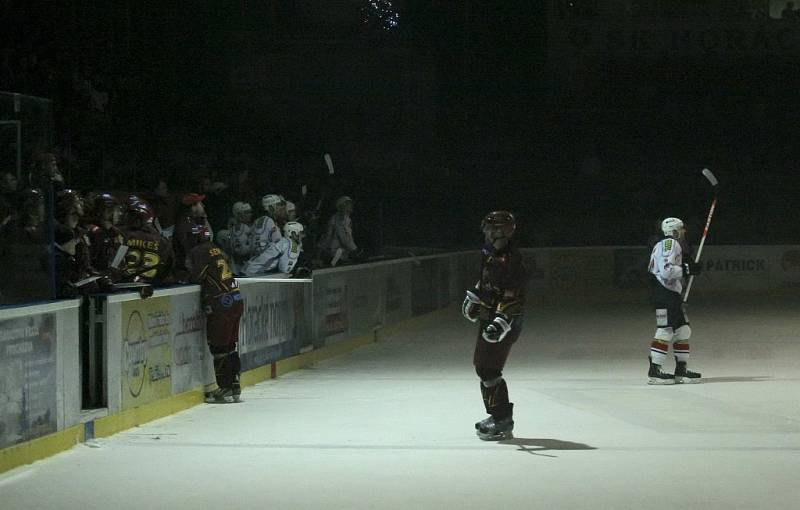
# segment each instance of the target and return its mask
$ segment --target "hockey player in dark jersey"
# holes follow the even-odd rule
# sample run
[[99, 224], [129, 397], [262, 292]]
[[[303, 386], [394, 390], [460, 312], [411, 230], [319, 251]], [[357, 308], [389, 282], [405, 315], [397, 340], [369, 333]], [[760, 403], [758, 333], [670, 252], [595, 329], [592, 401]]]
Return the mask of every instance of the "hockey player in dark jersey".
[[201, 285], [201, 297], [206, 316], [207, 340], [213, 358], [215, 375], [218, 388], [206, 396], [206, 403], [228, 403], [240, 401], [241, 388], [239, 380], [240, 372], [240, 360], [238, 350], [239, 322], [244, 310], [244, 304], [236, 281], [230, 270], [222, 249], [211, 241], [210, 231], [202, 227], [197, 234], [197, 242], [186, 257], [191, 282]]
[[153, 225], [154, 213], [151, 207], [146, 202], [133, 198], [129, 198], [126, 214], [127, 227], [124, 232], [123, 250], [125, 250], [124, 263], [120, 269], [121, 274], [119, 280], [126, 282], [162, 283], [170, 280], [174, 262], [174, 257], [171, 244], [167, 239], [160, 235]]
[[100, 193], [93, 200], [94, 223], [88, 226], [88, 234], [90, 242], [90, 250], [92, 266], [100, 271], [108, 270], [115, 255], [124, 241], [123, 232], [117, 227], [119, 212], [118, 202], [113, 196], [107, 193]]
[[481, 277], [474, 289], [468, 291], [462, 307], [462, 313], [468, 320], [479, 323], [479, 327], [473, 361], [476, 372], [480, 379], [480, 387], [486, 411], [491, 416], [475, 424], [478, 436], [484, 440], [498, 440], [512, 437], [513, 425], [513, 404], [509, 400], [507, 385], [502, 374], [510, 349], [521, 333], [527, 276], [521, 255], [513, 238], [516, 226], [514, 216], [506, 211], [495, 211], [487, 214], [483, 219], [482, 228], [485, 238], [485, 244], [482, 250]]

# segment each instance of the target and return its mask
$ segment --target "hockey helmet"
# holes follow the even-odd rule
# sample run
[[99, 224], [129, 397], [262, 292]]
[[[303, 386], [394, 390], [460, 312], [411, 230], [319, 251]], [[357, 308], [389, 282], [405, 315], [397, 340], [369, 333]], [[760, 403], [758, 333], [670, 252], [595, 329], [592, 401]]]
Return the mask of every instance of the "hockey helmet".
[[508, 211], [501, 210], [489, 212], [482, 220], [481, 227], [482, 232], [487, 236], [487, 240], [494, 241], [500, 239], [508, 239], [512, 237], [516, 228], [516, 221], [514, 216]]
[[351, 197], [347, 196], [342, 196], [337, 199], [336, 204], [336, 209], [339, 211], [344, 211], [347, 206], [353, 204], [353, 201]]
[[155, 218], [154, 212], [151, 206], [147, 202], [139, 200], [141, 201], [129, 202], [127, 209], [127, 218], [129, 224], [149, 225], [152, 225]]
[[685, 232], [685, 227], [683, 221], [678, 218], [672, 217], [668, 217], [661, 222], [661, 227], [662, 231], [665, 236], [670, 236], [674, 235], [676, 237], [681, 238]]
[[82, 200], [78, 192], [72, 189], [65, 189], [57, 192], [55, 199], [56, 213], [56, 217], [64, 217], [71, 214], [77, 215], [79, 217], [83, 215], [83, 207]]
[[297, 242], [301, 241], [303, 236], [304, 228], [302, 224], [298, 222], [294, 221], [289, 221], [284, 225], [283, 230], [285, 237], [293, 240]]
[[280, 206], [283, 202], [282, 196], [275, 194], [267, 194], [262, 199], [262, 208], [271, 215], [274, 215]]
[[240, 201], [235, 203], [232, 207], [232, 212], [235, 218], [239, 221], [247, 221], [252, 213], [252, 208], [249, 203]]

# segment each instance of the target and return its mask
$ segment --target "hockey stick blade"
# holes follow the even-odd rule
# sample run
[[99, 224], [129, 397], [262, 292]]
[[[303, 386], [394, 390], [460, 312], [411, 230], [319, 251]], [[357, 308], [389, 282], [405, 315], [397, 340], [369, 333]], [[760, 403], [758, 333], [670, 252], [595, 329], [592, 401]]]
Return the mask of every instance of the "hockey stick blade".
[[704, 168], [701, 173], [708, 179], [712, 186], [716, 186], [718, 185], [718, 181], [716, 177], [714, 175], [708, 168]]

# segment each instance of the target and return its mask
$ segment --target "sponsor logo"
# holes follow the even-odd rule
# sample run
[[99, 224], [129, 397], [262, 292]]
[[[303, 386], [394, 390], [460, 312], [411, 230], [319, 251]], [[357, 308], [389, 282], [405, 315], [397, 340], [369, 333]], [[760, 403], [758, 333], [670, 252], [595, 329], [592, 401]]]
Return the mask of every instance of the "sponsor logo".
[[141, 393], [144, 384], [147, 361], [147, 340], [145, 336], [145, 327], [143, 318], [139, 311], [134, 311], [128, 318], [123, 345], [123, 369], [125, 373], [126, 385], [132, 397], [138, 397]]
[[746, 272], [757, 272], [766, 271], [766, 259], [709, 259], [705, 265], [705, 271]]

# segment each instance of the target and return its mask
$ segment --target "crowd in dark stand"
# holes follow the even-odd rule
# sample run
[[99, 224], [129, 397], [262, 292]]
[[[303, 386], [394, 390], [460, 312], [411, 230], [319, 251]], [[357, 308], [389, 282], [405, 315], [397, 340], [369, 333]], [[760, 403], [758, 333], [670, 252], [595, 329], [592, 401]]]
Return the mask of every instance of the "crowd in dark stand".
[[[193, 248], [205, 242], [211, 242], [220, 249], [230, 274], [236, 276], [310, 277], [313, 269], [357, 262], [364, 258], [353, 238], [352, 227], [353, 199], [344, 195], [332, 202], [336, 209], [324, 223], [324, 191], [312, 197], [305, 186], [293, 201], [275, 192], [257, 198], [248, 171], [238, 172], [232, 185], [203, 176], [194, 191], [173, 193], [166, 178], [156, 177], [150, 189], [131, 192], [79, 191], [69, 187], [59, 168], [58, 156], [48, 153], [35, 155], [23, 187], [12, 172], [3, 173], [0, 191], [0, 260], [5, 265], [14, 264], [30, 276], [49, 274], [54, 279], [56, 298], [72, 298], [80, 295], [111, 292], [119, 288], [138, 289], [145, 295], [151, 293], [153, 286], [192, 283], [191, 253]], [[21, 287], [19, 279], [11, 279], [0, 294], [2, 304], [18, 303]]]

